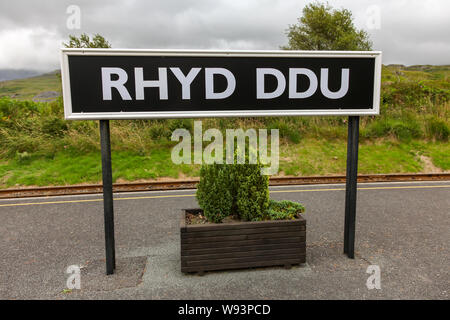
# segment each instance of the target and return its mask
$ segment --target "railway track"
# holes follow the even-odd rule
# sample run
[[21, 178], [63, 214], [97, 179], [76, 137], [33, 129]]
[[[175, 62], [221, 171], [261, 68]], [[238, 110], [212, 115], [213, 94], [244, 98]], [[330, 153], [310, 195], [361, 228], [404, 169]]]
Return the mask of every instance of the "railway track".
[[[6, 189], [0, 189], [0, 199], [9, 198], [42, 197], [60, 195], [93, 194], [102, 193], [102, 184], [87, 184], [85, 185], [55, 186]], [[172, 190], [195, 189], [199, 179], [190, 179], [188, 180], [158, 181], [148, 182], [119, 183], [113, 184], [113, 192], [119, 192], [149, 191], [158, 190]], [[358, 182], [387, 182], [410, 181], [437, 181], [450, 180], [450, 173], [430, 173], [426, 174], [385, 174], [363, 175], [358, 175]], [[327, 176], [281, 177], [271, 177], [269, 182], [270, 186], [291, 185], [324, 184], [341, 183], [345, 182], [345, 176], [340, 175], [338, 176]]]

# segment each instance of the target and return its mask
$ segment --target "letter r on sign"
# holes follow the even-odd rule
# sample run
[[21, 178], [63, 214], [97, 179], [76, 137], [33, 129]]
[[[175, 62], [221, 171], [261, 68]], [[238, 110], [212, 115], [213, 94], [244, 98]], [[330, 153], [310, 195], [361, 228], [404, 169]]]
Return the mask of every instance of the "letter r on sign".
[[[113, 87], [117, 89], [123, 100], [130, 100], [132, 99], [129, 93], [124, 85], [128, 80], [128, 76], [124, 69], [118, 68], [102, 67], [101, 70], [102, 78], [102, 82], [103, 100], [112, 100], [112, 89]], [[117, 80], [112, 80], [112, 74], [119, 76]]]

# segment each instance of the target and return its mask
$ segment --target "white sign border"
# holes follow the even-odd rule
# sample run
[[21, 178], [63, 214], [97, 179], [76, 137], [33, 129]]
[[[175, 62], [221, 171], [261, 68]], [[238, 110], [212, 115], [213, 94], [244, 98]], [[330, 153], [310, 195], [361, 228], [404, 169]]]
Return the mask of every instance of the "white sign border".
[[[244, 50], [176, 50], [154, 49], [95, 49], [61, 48], [61, 73], [64, 105], [65, 119], [70, 120], [146, 119], [179, 118], [227, 117], [255, 117], [278, 116], [312, 116], [316, 115], [331, 116], [347, 116], [378, 115], [380, 110], [380, 96], [382, 57], [382, 51], [311, 51], [277, 50], [272, 51], [262, 50], [258, 51]], [[375, 58], [373, 108], [365, 109], [297, 110], [239, 110], [226, 111], [220, 110], [200, 111], [136, 112], [106, 112], [84, 113], [73, 113], [72, 108], [68, 59], [69, 55], [82, 55], [95, 56], [99, 55], [118, 56], [199, 56], [222, 57], [309, 57], [350, 58], [354, 57], [363, 58]]]

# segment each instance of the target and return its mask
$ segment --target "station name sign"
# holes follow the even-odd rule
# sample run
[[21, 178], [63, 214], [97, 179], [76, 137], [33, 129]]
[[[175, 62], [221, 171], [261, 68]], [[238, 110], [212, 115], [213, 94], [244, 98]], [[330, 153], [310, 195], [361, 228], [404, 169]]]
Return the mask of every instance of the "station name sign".
[[116, 119], [224, 117], [283, 116], [308, 115], [374, 115], [379, 113], [379, 104], [381, 73], [381, 52], [337, 51], [202, 51], [86, 49], [63, 49], [61, 57], [65, 119]]

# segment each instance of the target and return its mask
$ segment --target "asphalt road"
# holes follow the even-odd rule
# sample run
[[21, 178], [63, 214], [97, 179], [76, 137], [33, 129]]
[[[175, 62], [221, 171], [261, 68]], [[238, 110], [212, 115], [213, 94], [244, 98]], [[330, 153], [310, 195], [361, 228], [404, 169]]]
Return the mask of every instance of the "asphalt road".
[[[438, 182], [388, 183], [359, 184], [357, 210], [356, 258], [352, 260], [343, 255], [344, 185], [287, 186], [271, 188], [271, 198], [301, 201], [306, 207], [307, 233], [307, 263], [289, 270], [277, 267], [234, 271], [210, 272], [202, 276], [181, 274], [180, 269], [179, 246], [179, 209], [197, 206], [193, 190], [132, 193], [115, 195], [115, 215], [117, 270], [113, 276], [105, 276], [104, 253], [103, 212], [101, 195], [94, 195], [0, 200], [0, 299], [105, 299], [390, 299], [450, 299], [450, 181]], [[81, 265], [81, 289], [66, 290], [66, 268], [71, 265]], [[370, 274], [365, 272], [370, 264], [379, 266], [381, 273], [381, 289], [368, 289], [365, 284]]]

